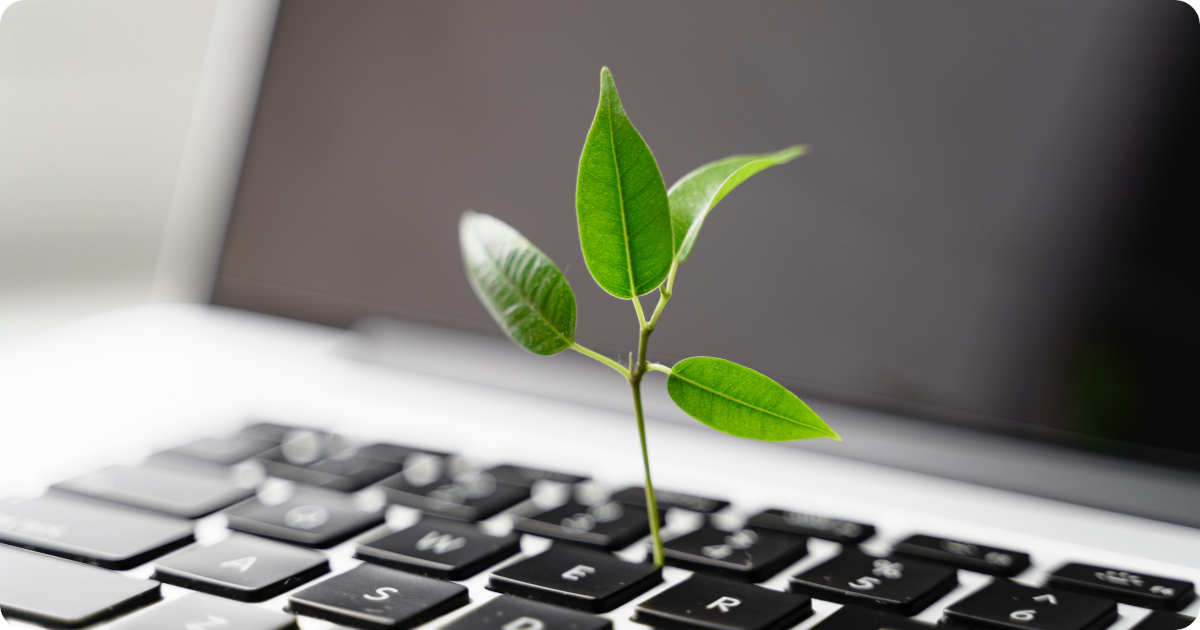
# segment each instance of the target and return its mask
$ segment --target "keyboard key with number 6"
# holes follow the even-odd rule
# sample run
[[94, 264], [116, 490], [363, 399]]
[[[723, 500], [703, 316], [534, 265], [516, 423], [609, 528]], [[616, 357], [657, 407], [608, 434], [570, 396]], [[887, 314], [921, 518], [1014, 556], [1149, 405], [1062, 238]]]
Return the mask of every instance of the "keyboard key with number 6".
[[356, 568], [313, 585], [291, 596], [289, 601], [292, 612], [358, 628], [379, 629], [411, 628], [469, 603], [467, 588], [463, 586], [364, 563]]
[[638, 605], [633, 620], [658, 628], [668, 628], [738, 630], [782, 630], [793, 626], [812, 614], [811, 600], [807, 596], [781, 592], [743, 583], [702, 575], [695, 575]]
[[1191, 582], [1112, 568], [1076, 563], [1068, 563], [1054, 571], [1049, 578], [1049, 584], [1054, 587], [1114, 599], [1118, 601], [1143, 607], [1179, 611], [1195, 598], [1194, 586]]
[[22, 619], [57, 627], [77, 627], [87, 625], [150, 603], [160, 599], [158, 582], [137, 579], [101, 569], [22, 550], [0, 547], [0, 612], [8, 619]]
[[1007, 629], [1026, 628], [1037, 630], [1094, 630], [1105, 628], [1118, 618], [1115, 602], [1091, 596], [1041, 588], [1034, 588], [1006, 580], [998, 580], [945, 609], [945, 621], [972, 626], [984, 626]]
[[162, 554], [191, 542], [193, 538], [192, 526], [189, 522], [129, 509], [55, 495], [44, 495], [38, 498], [23, 500], [0, 500], [0, 542], [118, 570], [129, 569]]
[[801, 574], [791, 578], [791, 590], [804, 591], [817, 598], [837, 602], [865, 605], [905, 615], [914, 615], [954, 589], [958, 582], [956, 569], [914, 561], [875, 557], [847, 549], [840, 555]]
[[504, 567], [491, 575], [488, 589], [592, 612], [606, 612], [628, 601], [661, 581], [661, 570], [649, 564], [625, 562], [609, 554], [568, 545], [556, 544], [543, 553]]
[[492, 536], [483, 533], [476, 525], [426, 517], [411, 527], [390, 533], [360, 544], [356, 556], [368, 561], [445, 579], [463, 579], [519, 551], [519, 539], [516, 535]]
[[328, 564], [323, 555], [303, 549], [239, 534], [234, 534], [213, 545], [188, 547], [160, 559], [155, 565], [155, 577], [161, 581], [242, 601], [261, 601], [277, 595], [327, 572]]

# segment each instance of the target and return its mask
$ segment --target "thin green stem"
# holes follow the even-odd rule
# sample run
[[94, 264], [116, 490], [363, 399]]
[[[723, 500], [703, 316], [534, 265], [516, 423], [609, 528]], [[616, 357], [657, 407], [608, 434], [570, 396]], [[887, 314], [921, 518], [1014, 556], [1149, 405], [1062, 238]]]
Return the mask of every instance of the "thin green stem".
[[640, 388], [640, 377], [635, 380], [630, 380], [644, 467], [645, 483], [645, 497], [652, 541], [652, 554], [654, 565], [661, 568], [665, 563], [662, 539], [660, 529], [659, 512], [651, 476], [643, 410]]
[[578, 353], [593, 359], [611, 368], [619, 373], [627, 379], [630, 377], [630, 372], [626, 368], [616, 361], [607, 357], [576, 342], [573, 342], [570, 349]]
[[636, 294], [631, 298], [640, 328], [643, 327], [647, 324], [643, 308], [640, 302], [640, 298]]
[[671, 367], [660, 363], [653, 362], [649, 362], [647, 365], [648, 369], [654, 371], [670, 375], [672, 371]]

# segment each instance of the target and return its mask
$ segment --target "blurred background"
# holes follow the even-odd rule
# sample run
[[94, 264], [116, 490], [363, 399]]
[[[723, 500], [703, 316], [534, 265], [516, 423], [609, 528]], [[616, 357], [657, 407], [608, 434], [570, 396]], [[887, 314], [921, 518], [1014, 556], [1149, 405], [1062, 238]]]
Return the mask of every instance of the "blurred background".
[[808, 143], [810, 155], [764, 174], [721, 204], [680, 273], [676, 299], [655, 340], [655, 358], [668, 363], [686, 354], [711, 354], [748, 362], [808, 395], [912, 415], [1198, 466], [1194, 428], [1178, 426], [1200, 371], [1197, 127], [1197, 19], [1177, 1], [1025, 2], [762, 2], [737, 7], [715, 2], [346, 3], [245, 1], [25, 0], [8, 7], [0, 26], [0, 336], [13, 340], [89, 313], [154, 301], [201, 301], [342, 327], [376, 315], [497, 334], [461, 276], [453, 232], [458, 213], [468, 207], [496, 214], [520, 229], [564, 267], [580, 301], [580, 339], [609, 353], [631, 344], [629, 307], [595, 289], [579, 256], [572, 206], [576, 161], [595, 103], [599, 66], [611, 65], [629, 113], [653, 149], [668, 184], [695, 166], [724, 155]]

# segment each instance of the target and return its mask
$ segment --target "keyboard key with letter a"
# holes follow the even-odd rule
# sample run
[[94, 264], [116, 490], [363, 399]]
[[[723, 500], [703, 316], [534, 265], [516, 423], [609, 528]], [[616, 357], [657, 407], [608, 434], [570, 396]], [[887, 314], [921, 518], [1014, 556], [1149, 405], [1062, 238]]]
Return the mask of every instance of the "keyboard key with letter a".
[[295, 618], [288, 614], [198, 593], [189, 593], [137, 613], [111, 626], [111, 630], [223, 630], [227, 629], [246, 630], [291, 630], [295, 628]]
[[155, 564], [155, 577], [161, 581], [242, 601], [261, 601], [277, 595], [327, 572], [328, 563], [323, 555], [304, 549], [239, 534], [234, 534], [210, 546], [193, 546], [177, 551], [158, 560]]
[[356, 555], [360, 558], [379, 564], [445, 579], [463, 579], [519, 551], [519, 539], [516, 535], [494, 536], [485, 534], [476, 525], [426, 517], [408, 529], [388, 533], [359, 545]]
[[109, 571], [32, 552], [0, 546], [0, 612], [8, 619], [21, 619], [56, 627], [77, 627], [91, 624], [159, 600], [159, 583], [130, 577]]
[[308, 587], [292, 595], [289, 600], [290, 609], [296, 613], [358, 628], [379, 629], [410, 628], [467, 604], [469, 600], [467, 589], [463, 586], [369, 564], [363, 564], [345, 573], [340, 574]]
[[628, 601], [661, 581], [661, 570], [649, 564], [625, 562], [609, 554], [569, 545], [556, 544], [544, 552], [507, 566], [491, 574], [488, 589], [591, 612], [606, 612]]
[[48, 494], [37, 498], [20, 500], [0, 500], [0, 541], [12, 545], [118, 570], [128, 569], [193, 541], [193, 530], [190, 522], [87, 500]]

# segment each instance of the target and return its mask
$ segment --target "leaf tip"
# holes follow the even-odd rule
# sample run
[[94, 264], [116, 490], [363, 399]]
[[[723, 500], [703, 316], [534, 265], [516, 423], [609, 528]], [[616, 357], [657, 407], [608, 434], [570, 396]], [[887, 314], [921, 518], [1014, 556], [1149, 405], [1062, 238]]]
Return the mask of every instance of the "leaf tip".
[[781, 150], [777, 154], [780, 164], [784, 164], [808, 153], [809, 146], [801, 144], [802, 145], [794, 145]]

